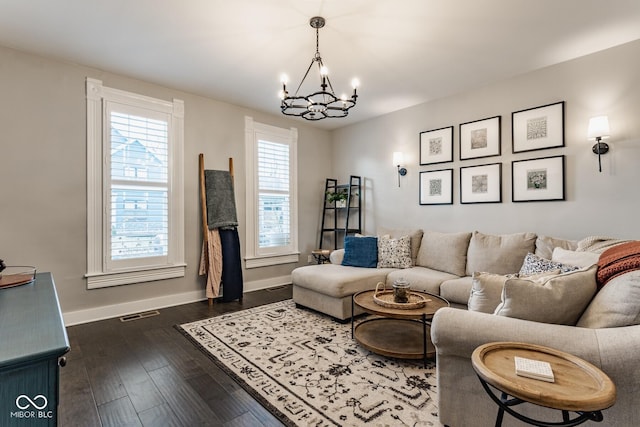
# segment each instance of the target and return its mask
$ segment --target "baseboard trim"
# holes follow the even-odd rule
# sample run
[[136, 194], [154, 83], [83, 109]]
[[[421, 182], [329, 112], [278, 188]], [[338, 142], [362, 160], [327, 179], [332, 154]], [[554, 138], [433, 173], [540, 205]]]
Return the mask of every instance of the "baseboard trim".
[[[167, 295], [151, 298], [75, 311], [63, 312], [63, 318], [65, 326], [70, 326], [102, 320], [128, 315], [135, 313], [158, 309], [207, 300], [204, 288], [203, 290]], [[291, 283], [291, 276], [287, 275], [266, 279], [262, 279], [244, 283], [244, 293], [285, 285]]]

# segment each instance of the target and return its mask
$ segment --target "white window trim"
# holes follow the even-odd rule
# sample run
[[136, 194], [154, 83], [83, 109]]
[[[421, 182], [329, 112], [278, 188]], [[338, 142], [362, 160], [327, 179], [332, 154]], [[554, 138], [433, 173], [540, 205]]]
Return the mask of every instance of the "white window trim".
[[[87, 113], [87, 274], [87, 288], [92, 289], [180, 277], [184, 277], [186, 268], [184, 249], [184, 178], [183, 174], [184, 104], [182, 100], [175, 99], [171, 102], [102, 86], [101, 80], [87, 78], [86, 83]], [[170, 155], [172, 159], [169, 167], [170, 185], [169, 261], [167, 265], [156, 267], [141, 267], [127, 270], [107, 271], [104, 256], [104, 214], [106, 209], [103, 205], [103, 157], [104, 119], [103, 104], [105, 100], [116, 101], [145, 108], [149, 108], [171, 114], [171, 136]]]
[[[298, 200], [297, 177], [297, 147], [298, 133], [296, 128], [284, 129], [255, 122], [251, 117], [245, 116], [245, 144], [247, 180], [246, 189], [246, 242], [245, 265], [247, 269], [283, 264], [299, 262], [298, 237]], [[272, 253], [261, 253], [258, 248], [257, 188], [258, 182], [257, 169], [257, 136], [261, 134], [273, 135], [278, 140], [288, 140], [290, 145], [291, 174], [290, 178], [291, 216], [291, 248], [286, 254], [280, 251]]]

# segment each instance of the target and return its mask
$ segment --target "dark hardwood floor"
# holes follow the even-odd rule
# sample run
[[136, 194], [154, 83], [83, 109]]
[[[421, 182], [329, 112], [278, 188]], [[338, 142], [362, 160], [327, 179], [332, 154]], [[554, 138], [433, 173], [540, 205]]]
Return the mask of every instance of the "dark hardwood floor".
[[59, 426], [99, 426], [248, 426], [283, 426], [280, 422], [174, 328], [175, 325], [291, 298], [291, 285], [278, 288], [246, 293], [242, 302], [215, 302], [210, 308], [206, 301], [157, 310], [159, 315], [121, 323], [119, 318], [67, 327], [71, 349], [67, 356], [67, 365], [60, 370], [60, 405], [58, 411]]

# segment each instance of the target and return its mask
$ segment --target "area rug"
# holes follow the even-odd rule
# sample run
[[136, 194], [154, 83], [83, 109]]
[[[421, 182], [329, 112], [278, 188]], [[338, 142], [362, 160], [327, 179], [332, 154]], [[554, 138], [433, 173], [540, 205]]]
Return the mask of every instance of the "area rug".
[[403, 361], [376, 355], [362, 348], [351, 337], [351, 323], [341, 324], [326, 316], [304, 309], [297, 308], [292, 300], [275, 303], [178, 326], [179, 329], [287, 426], [439, 426], [437, 419], [435, 366], [432, 361], [425, 367], [422, 361]]

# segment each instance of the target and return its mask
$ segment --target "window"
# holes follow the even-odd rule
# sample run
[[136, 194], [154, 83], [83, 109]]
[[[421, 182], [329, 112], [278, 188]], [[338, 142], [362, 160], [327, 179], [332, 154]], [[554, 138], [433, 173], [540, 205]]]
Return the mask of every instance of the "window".
[[184, 276], [185, 265], [184, 261], [183, 162], [183, 127], [184, 105], [181, 100], [165, 101], [104, 87], [99, 80], [87, 79], [88, 233], [88, 289], [97, 288]]
[[294, 127], [288, 130], [254, 122], [252, 118], [245, 117], [247, 180], [247, 226], [246, 267], [250, 268], [271, 265], [297, 262], [299, 257], [297, 230], [297, 131]]

